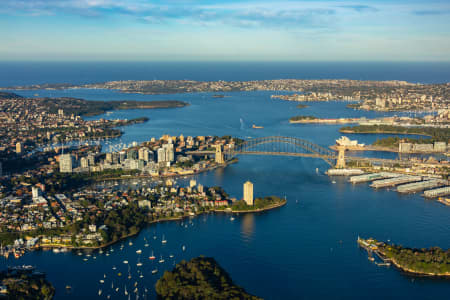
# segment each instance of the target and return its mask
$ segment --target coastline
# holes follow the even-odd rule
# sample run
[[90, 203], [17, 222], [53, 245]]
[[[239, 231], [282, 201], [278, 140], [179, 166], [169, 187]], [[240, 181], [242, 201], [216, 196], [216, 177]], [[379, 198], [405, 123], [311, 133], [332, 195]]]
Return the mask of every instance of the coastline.
[[66, 248], [72, 250], [95, 250], [105, 248], [112, 245], [124, 240], [128, 238], [139, 234], [143, 229], [156, 223], [164, 222], [177, 221], [182, 220], [186, 218], [197, 217], [209, 212], [216, 213], [257, 213], [270, 210], [284, 206], [287, 202], [287, 200], [284, 200], [279, 203], [273, 204], [263, 208], [254, 209], [250, 210], [245, 210], [235, 211], [224, 209], [213, 209], [206, 211], [202, 212], [194, 213], [194, 215], [185, 215], [174, 217], [157, 219], [147, 223], [143, 228], [139, 229], [136, 233], [132, 233], [122, 237], [114, 241], [109, 242], [98, 246], [75, 246], [52, 244], [40, 245], [33, 249], [38, 250], [48, 250], [56, 248]]
[[95, 250], [104, 248], [110, 246], [126, 239], [130, 237], [138, 235], [145, 228], [157, 223], [184, 220], [182, 219], [200, 216], [206, 213], [212, 212], [213, 213], [256, 213], [270, 210], [284, 206], [288, 202], [284, 199], [282, 202], [265, 207], [265, 208], [241, 211], [233, 211], [225, 209], [221, 210], [217, 209], [213, 209], [206, 211], [202, 212], [194, 213], [194, 215], [185, 215], [167, 218], [163, 218], [151, 221], [147, 223], [144, 227], [140, 229], [135, 233], [129, 234], [118, 239], [98, 246], [78, 246], [64, 245], [52, 244], [40, 245], [32, 249], [35, 250], [48, 250], [56, 248], [64, 248], [72, 250]]

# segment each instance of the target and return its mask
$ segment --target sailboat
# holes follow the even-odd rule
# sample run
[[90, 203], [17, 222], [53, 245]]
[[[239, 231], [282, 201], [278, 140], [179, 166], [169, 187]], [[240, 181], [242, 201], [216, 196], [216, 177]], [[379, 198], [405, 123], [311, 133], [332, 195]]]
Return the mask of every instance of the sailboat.
[[127, 295], [128, 295], [128, 290], [127, 292], [126, 285], [124, 289], [124, 294]]
[[167, 242], [167, 241], [164, 236], [163, 234], [162, 240], [162, 244], [166, 244]]
[[165, 261], [162, 256], [162, 254], [159, 261], [159, 263], [164, 263]]
[[141, 264], [139, 257], [138, 260], [138, 261], [136, 265], [138, 266], [136, 267], [138, 267], [142, 266], [142, 262]]
[[99, 288], [98, 295], [100, 296], [102, 294], [102, 290], [100, 289]]
[[148, 258], [151, 260], [155, 260], [155, 257], [153, 253], [153, 249], [152, 252], [152, 253], [150, 257]]
[[148, 247], [149, 245], [145, 237], [144, 236], [145, 245], [143, 246]]

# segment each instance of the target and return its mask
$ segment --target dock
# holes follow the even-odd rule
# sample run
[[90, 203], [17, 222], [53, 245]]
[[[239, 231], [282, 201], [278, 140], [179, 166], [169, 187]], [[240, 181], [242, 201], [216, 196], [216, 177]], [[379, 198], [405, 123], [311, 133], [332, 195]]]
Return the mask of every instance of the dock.
[[332, 176], [347, 176], [360, 175], [364, 174], [364, 171], [360, 169], [329, 169], [326, 173], [327, 175]]
[[381, 179], [392, 178], [403, 176], [401, 174], [386, 172], [381, 172], [379, 173], [374, 173], [356, 176], [352, 176], [348, 181], [354, 184], [357, 183], [362, 183]]
[[415, 176], [405, 175], [407, 176], [403, 176], [387, 179], [374, 181], [370, 186], [374, 188], [379, 188], [396, 186], [402, 184], [413, 182], [421, 181], [423, 177], [419, 176]]
[[450, 186], [445, 186], [445, 187], [424, 191], [424, 193], [423, 195], [428, 198], [432, 198], [444, 196], [450, 195]]
[[431, 179], [433, 180], [427, 180], [413, 183], [405, 184], [401, 185], [397, 187], [397, 192], [402, 193], [414, 193], [429, 189], [430, 189], [442, 186], [446, 184], [446, 180]]

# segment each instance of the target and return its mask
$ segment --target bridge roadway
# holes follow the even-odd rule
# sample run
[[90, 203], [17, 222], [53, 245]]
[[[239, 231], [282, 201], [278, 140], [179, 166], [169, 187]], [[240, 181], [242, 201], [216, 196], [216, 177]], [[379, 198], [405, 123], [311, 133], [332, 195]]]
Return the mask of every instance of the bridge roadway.
[[[233, 156], [238, 155], [265, 155], [282, 156], [303, 157], [318, 158], [325, 159], [337, 160], [337, 155], [335, 156], [322, 155], [313, 153], [304, 153], [282, 152], [260, 151], [242, 151], [240, 152], [234, 152]], [[347, 161], [371, 163], [375, 162], [377, 163], [389, 165], [394, 164], [398, 164], [404, 166], [410, 166], [414, 163], [408, 160], [390, 159], [375, 158], [365, 157], [345, 156], [345, 160]], [[216, 151], [189, 151], [185, 154], [192, 155], [214, 155]], [[224, 154], [228, 154], [225, 151]]]

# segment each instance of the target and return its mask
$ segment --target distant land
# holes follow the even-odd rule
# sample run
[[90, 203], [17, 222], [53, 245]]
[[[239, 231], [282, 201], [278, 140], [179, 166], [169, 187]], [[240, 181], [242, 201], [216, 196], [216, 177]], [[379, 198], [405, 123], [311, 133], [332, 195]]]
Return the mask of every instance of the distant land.
[[[434, 84], [421, 84], [395, 80], [387, 81], [372, 81], [337, 79], [310, 80], [292, 79], [280, 79], [276, 80], [242, 81], [204, 81], [182, 80], [135, 80], [113, 81], [78, 85], [70, 84], [40, 84], [0, 88], [0, 90], [36, 90], [89, 89], [102, 89], [117, 90], [123, 93], [158, 94], [170, 94], [208, 92], [216, 93], [242, 91], [274, 91], [290, 92], [294, 94], [275, 94], [270, 97], [274, 99], [303, 102], [308, 101], [355, 101], [356, 103], [349, 104], [349, 108], [366, 110], [387, 111], [437, 111], [441, 109], [448, 109], [450, 102], [450, 83]], [[219, 98], [223, 95], [214, 94]]]
[[65, 113], [86, 116], [90, 116], [102, 114], [108, 111], [116, 110], [139, 109], [147, 109], [170, 108], [184, 107], [190, 104], [186, 103], [186, 102], [174, 100], [152, 101], [119, 100], [109, 101], [98, 101], [67, 97], [60, 98], [42, 98], [42, 104], [48, 107], [50, 113], [56, 113], [58, 109], [63, 109]]

